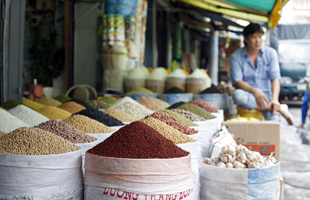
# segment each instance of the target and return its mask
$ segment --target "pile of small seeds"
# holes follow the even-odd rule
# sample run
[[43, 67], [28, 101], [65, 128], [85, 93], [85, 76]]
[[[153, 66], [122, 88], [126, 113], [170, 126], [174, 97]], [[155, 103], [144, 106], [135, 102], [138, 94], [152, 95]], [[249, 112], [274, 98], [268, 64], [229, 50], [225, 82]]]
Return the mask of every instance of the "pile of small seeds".
[[0, 137], [5, 135], [7, 133], [5, 133], [0, 130]]
[[175, 158], [187, 156], [189, 152], [183, 150], [177, 146], [171, 141], [167, 139], [155, 130], [147, 125], [139, 121], [137, 121], [125, 126], [111, 135], [111, 136], [88, 151], [90, 153], [99, 156], [113, 157], [120, 158], [145, 159], [151, 159], [156, 158], [160, 159]]
[[18, 101], [14, 100], [9, 100], [5, 102], [0, 105], [0, 107], [5, 108], [3, 109], [9, 110], [17, 106], [17, 105], [21, 105], [22, 103]]
[[130, 91], [131, 92], [126, 93], [126, 95], [137, 94], [154, 94], [154, 92], [146, 88], [142, 87], [138, 88], [135, 89]]
[[186, 143], [195, 142], [196, 140], [191, 138], [179, 131], [175, 129], [163, 122], [157, 119], [151, 117], [151, 118], [141, 120], [141, 121], [157, 131], [162, 135], [176, 144]]
[[153, 111], [140, 104], [134, 100], [129, 97], [125, 97], [123, 98], [111, 106], [110, 108], [113, 108], [129, 114], [138, 119], [141, 119], [153, 113]]
[[73, 99], [67, 96], [68, 95], [61, 94], [59, 95], [53, 99], [60, 101], [61, 103], [65, 103], [70, 100]]
[[29, 125], [11, 114], [8, 112], [1, 109], [0, 110], [0, 127], [2, 132], [8, 133], [18, 128], [23, 127], [29, 127]]
[[92, 100], [86, 103], [90, 104], [89, 105], [95, 108], [100, 109], [106, 109], [110, 107], [110, 105], [102, 101], [98, 100]]
[[19, 105], [13, 108], [8, 111], [10, 113], [21, 120], [28, 124], [28, 125], [33, 126], [40, 124], [40, 123], [48, 121], [49, 119], [43, 115], [35, 111], [30, 108], [23, 105]]
[[198, 131], [193, 128], [188, 127], [186, 124], [178, 120], [171, 116], [166, 113], [160, 112], [156, 112], [158, 113], [153, 113], [153, 114], [146, 117], [145, 119], [150, 118], [150, 117], [155, 118], [165, 123], [179, 131], [185, 134], [190, 135], [198, 133]]
[[56, 107], [61, 105], [62, 103], [59, 101], [48, 97], [44, 97], [42, 98], [41, 98], [37, 101], [40, 103], [46, 106], [54, 106]]
[[189, 103], [196, 105], [200, 107], [209, 112], [218, 112], [219, 109], [212, 105], [206, 101], [202, 99], [198, 99], [196, 100], [190, 101]]
[[72, 101], [77, 103], [85, 107], [86, 108], [93, 108], [93, 107], [89, 105], [89, 104], [84, 101], [77, 99], [74, 98], [70, 100], [67, 102], [72, 102]]
[[62, 121], [69, 125], [85, 133], [110, 133], [115, 131], [115, 130], [97, 121], [83, 115], [74, 115]]
[[155, 111], [161, 110], [161, 106], [160, 106], [150, 99], [146, 97], [142, 97], [138, 100], [137, 101], [137, 102], [149, 109]]
[[175, 103], [168, 107], [167, 109], [174, 109], [186, 103], [182, 101], [179, 102]]
[[181, 109], [172, 109], [172, 111], [177, 113], [187, 118], [192, 121], [206, 121], [206, 119], [189, 111], [188, 111]]
[[104, 113], [104, 112], [98, 110], [98, 109], [93, 108], [91, 109], [86, 109], [74, 114], [76, 114], [83, 115], [95, 120], [106, 125], [107, 126], [120, 126], [124, 125], [121, 121], [109, 115]]
[[188, 126], [198, 126], [198, 125], [194, 123], [194, 122], [183, 116], [170, 110], [166, 110], [168, 109], [164, 110], [162, 110], [158, 112], [163, 112], [168, 114], [178, 120], [184, 123]]
[[137, 121], [138, 119], [130, 115], [119, 110], [118, 110], [111, 108], [112, 109], [107, 109], [103, 111], [105, 113], [123, 122], [130, 122]]
[[23, 104], [37, 111], [38, 110], [44, 107], [46, 106], [35, 101], [30, 100], [25, 98], [23, 98]]
[[35, 128], [39, 128], [43, 130], [48, 131], [57, 135], [73, 143], [89, 143], [97, 140], [97, 139], [84, 133], [77, 129], [69, 125], [62, 121], [53, 120], [52, 118], [52, 120], [42, 123], [37, 126], [35, 126]]
[[161, 111], [162, 109], [166, 109], [171, 105], [169, 104], [168, 103], [157, 98], [152, 98], [154, 99], [150, 99], [159, 105], [161, 106]]
[[0, 153], [5, 153], [23, 155], [44, 155], [61, 154], [76, 151], [81, 149], [80, 147], [54, 134], [44, 130], [36, 128], [30, 127], [22, 127], [1, 137], [0, 138]]
[[206, 119], [211, 119], [216, 118], [216, 117], [212, 115], [212, 114], [205, 110], [201, 108], [200, 107], [193, 104], [187, 103], [188, 104], [184, 104], [178, 107], [177, 109], [181, 109], [189, 111]]
[[43, 108], [42, 107], [39, 111], [38, 109], [38, 112], [50, 119], [64, 119], [71, 116], [71, 113], [68, 112], [62, 109], [52, 106], [47, 106]]
[[103, 96], [105, 97], [100, 97], [99, 100], [111, 105], [117, 102], [119, 100], [117, 98], [109, 96]]
[[76, 113], [82, 110], [87, 109], [85, 107], [73, 101], [69, 101], [71, 102], [67, 102], [59, 106], [59, 108], [60, 108], [69, 112], [72, 114]]

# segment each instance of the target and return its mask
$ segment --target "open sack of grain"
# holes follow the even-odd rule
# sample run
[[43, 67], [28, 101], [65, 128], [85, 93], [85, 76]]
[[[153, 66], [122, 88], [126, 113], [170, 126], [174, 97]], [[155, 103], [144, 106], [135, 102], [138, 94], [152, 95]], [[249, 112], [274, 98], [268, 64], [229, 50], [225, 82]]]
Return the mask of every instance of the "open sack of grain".
[[57, 200], [62, 199], [83, 200], [83, 181], [81, 165], [81, 151], [79, 147], [57, 135], [37, 128], [29, 127], [22, 127], [0, 137], [0, 158], [1, 162], [0, 167], [0, 199], [8, 200], [15, 199], [44, 199]]
[[85, 200], [128, 198], [128, 194], [136, 199], [158, 199], [163, 196], [167, 196], [170, 198], [182, 199], [187, 200], [192, 199], [193, 183], [191, 165], [191, 156], [189, 152], [185, 151], [178, 147], [171, 141], [167, 139], [155, 130], [140, 121], [136, 121], [128, 125], [117, 131], [104, 141], [93, 148], [87, 151], [85, 158]]

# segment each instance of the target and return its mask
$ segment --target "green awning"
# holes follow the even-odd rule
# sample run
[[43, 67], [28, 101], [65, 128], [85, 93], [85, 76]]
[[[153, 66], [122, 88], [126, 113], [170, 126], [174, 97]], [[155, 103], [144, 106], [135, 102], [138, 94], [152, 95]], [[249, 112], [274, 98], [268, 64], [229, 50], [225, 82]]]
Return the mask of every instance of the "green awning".
[[268, 28], [274, 28], [277, 24], [281, 16], [281, 12], [283, 7], [289, 0], [173, 0], [176, 2], [180, 2], [188, 4], [192, 6], [212, 12], [221, 14], [240, 19], [246, 20], [252, 22], [261, 22], [266, 24]]

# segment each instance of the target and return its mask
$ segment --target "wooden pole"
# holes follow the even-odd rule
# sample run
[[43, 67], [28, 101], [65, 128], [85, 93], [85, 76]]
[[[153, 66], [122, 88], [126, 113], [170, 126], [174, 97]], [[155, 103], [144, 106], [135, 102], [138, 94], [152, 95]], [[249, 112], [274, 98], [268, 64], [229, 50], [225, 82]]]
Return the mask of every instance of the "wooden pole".
[[70, 9], [71, 4], [70, 0], [65, 0], [65, 38], [65, 87], [67, 91], [70, 87], [70, 77], [71, 73], [70, 67], [71, 63], [70, 56], [71, 40], [70, 35], [71, 19], [70, 14], [71, 16]]

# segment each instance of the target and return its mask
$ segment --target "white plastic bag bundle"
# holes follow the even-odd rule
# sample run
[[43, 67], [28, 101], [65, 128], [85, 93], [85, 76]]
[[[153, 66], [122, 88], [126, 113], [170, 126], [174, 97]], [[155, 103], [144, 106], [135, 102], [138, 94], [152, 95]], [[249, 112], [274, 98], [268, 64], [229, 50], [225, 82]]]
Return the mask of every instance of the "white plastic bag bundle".
[[181, 144], [178, 144], [176, 145], [186, 151], [190, 152], [191, 156], [191, 164], [193, 179], [193, 199], [195, 199], [199, 200], [200, 185], [199, 176], [199, 164], [201, 160], [200, 143], [199, 141], [195, 142]]
[[195, 124], [199, 125], [199, 129], [201, 137], [200, 141], [201, 147], [201, 154], [202, 158], [205, 158], [209, 156], [209, 147], [213, 134], [219, 130], [221, 126], [221, 123], [219, 119], [217, 118], [213, 118], [215, 119], [211, 119], [204, 121], [198, 121], [193, 123], [197, 123]]
[[220, 109], [218, 112], [212, 113], [211, 114], [216, 117], [219, 121], [221, 124], [224, 120], [224, 114], [223, 109]]
[[[85, 163], [85, 186], [86, 184], [85, 200], [110, 199], [116, 198], [112, 194], [107, 196], [102, 193], [106, 190], [106, 188], [138, 194], [145, 197], [146, 196], [178, 194], [188, 191], [192, 191], [193, 186], [193, 182], [191, 166], [191, 158], [190, 154], [187, 156], [179, 158], [167, 159], [134, 159], [97, 156], [86, 152]], [[185, 199], [187, 200], [192, 199], [192, 195], [189, 194]]]
[[0, 155], [0, 199], [6, 200], [17, 199], [46, 200], [65, 200], [69, 199], [76, 200], [83, 200], [83, 179], [81, 167], [81, 150], [77, 151], [63, 154], [35, 156], [33, 155], [18, 155], [2, 153]]
[[274, 165], [269, 167], [249, 169], [236, 169], [222, 168], [204, 164], [205, 163], [201, 163], [200, 170], [200, 175], [201, 189], [200, 194], [201, 200], [225, 199], [238, 200], [247, 200], [251, 199], [260, 200], [267, 200], [279, 199], [280, 191], [280, 185], [279, 181], [280, 175], [280, 164], [279, 162]]

